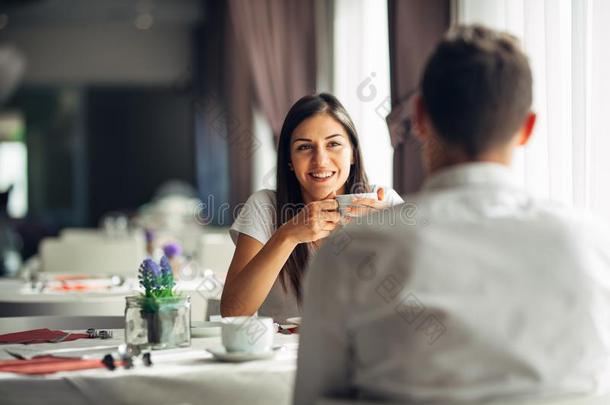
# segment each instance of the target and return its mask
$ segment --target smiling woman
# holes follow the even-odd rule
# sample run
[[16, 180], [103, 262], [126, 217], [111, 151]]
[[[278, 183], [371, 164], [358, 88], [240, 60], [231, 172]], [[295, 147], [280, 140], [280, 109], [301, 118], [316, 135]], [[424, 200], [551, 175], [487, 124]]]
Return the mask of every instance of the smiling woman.
[[353, 215], [362, 215], [369, 211], [401, 203], [402, 199], [393, 190], [369, 185], [363, 166], [360, 145], [354, 124], [342, 105], [333, 95], [321, 94], [303, 97], [292, 106], [285, 119], [279, 139], [277, 169], [277, 191], [261, 190], [249, 198], [230, 230], [236, 247], [222, 296], [221, 307], [222, 316], [249, 315], [259, 311], [261, 315], [273, 316], [278, 322], [298, 314], [301, 297], [301, 279], [309, 258], [320, 246], [331, 232], [341, 225], [336, 195], [354, 193], [377, 192], [377, 199], [360, 199], [357, 204], [364, 209], [354, 207]]
[[[321, 199], [336, 189], [338, 194], [343, 194], [345, 190], [345, 185], [350, 172], [350, 166], [354, 163], [353, 152], [349, 138], [342, 125], [338, 122], [329, 113], [320, 113], [302, 122], [294, 131], [290, 146], [291, 161], [289, 167], [294, 173], [302, 188], [303, 194], [303, 199], [305, 203]], [[366, 183], [366, 177], [362, 175], [362, 183]]]

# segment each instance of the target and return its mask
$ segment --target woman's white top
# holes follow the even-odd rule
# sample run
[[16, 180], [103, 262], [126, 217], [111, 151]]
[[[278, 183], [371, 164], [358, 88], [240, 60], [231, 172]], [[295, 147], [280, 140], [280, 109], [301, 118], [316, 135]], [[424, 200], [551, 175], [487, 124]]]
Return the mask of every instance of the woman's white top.
[[[267, 189], [263, 189], [252, 194], [243, 206], [229, 231], [233, 242], [237, 243], [238, 234], [242, 233], [255, 239], [265, 245], [276, 229], [276, 191]], [[272, 316], [276, 322], [281, 322], [290, 317], [300, 316], [300, 310], [298, 306], [296, 297], [289, 282], [287, 285], [287, 291], [285, 292], [278, 277], [258, 312], [262, 316]], [[403, 203], [403, 199], [391, 188], [383, 187], [385, 191], [384, 201], [391, 206]], [[373, 191], [377, 190], [378, 186], [373, 186]]]

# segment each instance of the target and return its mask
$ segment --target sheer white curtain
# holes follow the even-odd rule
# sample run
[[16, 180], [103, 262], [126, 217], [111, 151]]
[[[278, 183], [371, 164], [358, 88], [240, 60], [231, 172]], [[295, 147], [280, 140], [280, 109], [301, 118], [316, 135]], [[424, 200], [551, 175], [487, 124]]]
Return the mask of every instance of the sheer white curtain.
[[610, 117], [610, 81], [607, 77], [610, 72], [610, 46], [606, 43], [610, 33], [610, 1], [604, 0], [457, 0], [457, 20], [461, 23], [479, 23], [510, 32], [519, 37], [530, 59], [534, 76], [534, 109], [538, 115], [537, 127], [530, 143], [518, 153], [513, 166], [527, 189], [539, 196], [593, 211], [610, 221], [610, 136], [607, 122]]
[[252, 157], [252, 173], [251, 182], [253, 191], [257, 191], [263, 189], [276, 189], [276, 170], [277, 154], [274, 143], [273, 132], [269, 121], [262, 111], [258, 107], [253, 107], [253, 132], [254, 136], [257, 140], [258, 147], [254, 149]]
[[333, 77], [334, 93], [343, 104], [354, 121], [359, 133], [365, 168], [372, 184], [392, 187], [392, 163], [393, 151], [385, 118], [390, 110], [390, 76], [388, 30], [387, 0], [335, 0], [334, 21], [334, 72]]

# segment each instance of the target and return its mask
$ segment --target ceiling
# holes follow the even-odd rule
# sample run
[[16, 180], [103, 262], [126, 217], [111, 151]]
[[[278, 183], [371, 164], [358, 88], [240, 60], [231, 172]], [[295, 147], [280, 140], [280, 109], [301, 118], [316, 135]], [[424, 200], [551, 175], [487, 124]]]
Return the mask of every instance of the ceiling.
[[0, 2], [0, 11], [8, 16], [10, 28], [20, 28], [44, 25], [76, 25], [101, 23], [106, 24], [133, 24], [138, 15], [149, 14], [153, 19], [155, 25], [193, 25], [202, 20], [204, 15], [203, 1], [198, 0], [61, 0], [5, 0]]

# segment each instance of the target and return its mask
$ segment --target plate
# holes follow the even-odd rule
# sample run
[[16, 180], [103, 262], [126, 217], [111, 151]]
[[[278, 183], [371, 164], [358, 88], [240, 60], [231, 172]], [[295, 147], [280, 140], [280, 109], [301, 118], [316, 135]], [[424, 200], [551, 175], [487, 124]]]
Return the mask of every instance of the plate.
[[195, 321], [191, 323], [191, 337], [207, 337], [220, 336], [221, 332], [221, 328], [222, 322], [204, 321]]
[[266, 352], [253, 353], [247, 352], [227, 352], [224, 347], [219, 347], [221, 348], [207, 349], [206, 350], [213, 355], [216, 360], [227, 362], [244, 362], [248, 361], [269, 359], [273, 357], [276, 353], [276, 349]]
[[294, 324], [300, 326], [301, 324], [301, 317], [293, 317], [291, 318], [287, 318], [286, 321], [287, 322], [290, 324]]

